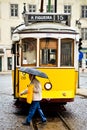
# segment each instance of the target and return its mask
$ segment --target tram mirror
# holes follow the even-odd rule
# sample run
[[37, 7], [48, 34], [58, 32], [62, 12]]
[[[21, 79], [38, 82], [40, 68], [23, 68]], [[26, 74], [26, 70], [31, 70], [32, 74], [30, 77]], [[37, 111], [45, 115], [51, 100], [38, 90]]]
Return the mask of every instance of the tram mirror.
[[16, 47], [15, 43], [12, 44], [11, 53], [14, 54], [16, 53]]

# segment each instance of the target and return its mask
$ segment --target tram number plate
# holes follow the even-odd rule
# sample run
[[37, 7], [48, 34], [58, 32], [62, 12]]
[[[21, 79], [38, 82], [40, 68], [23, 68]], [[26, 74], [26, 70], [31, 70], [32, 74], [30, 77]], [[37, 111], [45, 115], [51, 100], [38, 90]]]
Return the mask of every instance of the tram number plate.
[[68, 16], [66, 15], [56, 15], [55, 18], [56, 21], [67, 21], [68, 20]]

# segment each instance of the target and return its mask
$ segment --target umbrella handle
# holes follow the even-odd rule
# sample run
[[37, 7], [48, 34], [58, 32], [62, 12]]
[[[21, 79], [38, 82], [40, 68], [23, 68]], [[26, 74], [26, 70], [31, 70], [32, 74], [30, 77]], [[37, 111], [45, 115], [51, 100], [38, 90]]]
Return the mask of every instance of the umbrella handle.
[[49, 82], [51, 83], [50, 79], [48, 77]]

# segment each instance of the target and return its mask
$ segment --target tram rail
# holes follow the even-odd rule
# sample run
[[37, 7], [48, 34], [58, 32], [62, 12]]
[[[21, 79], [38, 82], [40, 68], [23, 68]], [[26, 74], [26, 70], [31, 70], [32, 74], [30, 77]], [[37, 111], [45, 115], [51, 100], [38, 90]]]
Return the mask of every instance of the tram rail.
[[[58, 129], [63, 130], [73, 130], [73, 128], [71, 128], [70, 124], [69, 124], [65, 118], [64, 118], [60, 112], [57, 112], [55, 118], [53, 119], [51, 119], [52, 117], [49, 118], [48, 116], [48, 120], [46, 124], [42, 124], [41, 122], [38, 122], [34, 119], [32, 122], [33, 130], [40, 130], [40, 129], [43, 130], [45, 128], [47, 130], [48, 126], [50, 129], [50, 130], [54, 130], [53, 129], [53, 128], [58, 122], [58, 126], [57, 125], [56, 130]], [[44, 127], [40, 127], [43, 126], [44, 125]], [[52, 124], [54, 124], [53, 125], [52, 127]], [[60, 125], [61, 127], [59, 128]], [[52, 120], [52, 121], [51, 122], [51, 120]], [[58, 121], [55, 121], [56, 120]], [[62, 123], [62, 126], [61, 125]], [[41, 128], [42, 128], [43, 129], [41, 129]], [[55, 130], [55, 127], [54, 129]], [[51, 125], [50, 125], [50, 124], [51, 124]]]
[[63, 123], [68, 130], [73, 130], [69, 124], [59, 112], [57, 112], [57, 115]]

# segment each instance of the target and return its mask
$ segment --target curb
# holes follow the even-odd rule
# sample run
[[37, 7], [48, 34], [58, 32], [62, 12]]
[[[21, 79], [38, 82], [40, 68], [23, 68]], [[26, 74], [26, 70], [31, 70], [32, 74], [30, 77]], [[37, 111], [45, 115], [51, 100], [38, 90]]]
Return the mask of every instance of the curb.
[[11, 74], [13, 72], [11, 71], [7, 72], [0, 72], [0, 75], [7, 74]]
[[76, 94], [77, 95], [83, 96], [87, 98], [87, 88], [83, 88], [81, 89], [77, 89]]
[[85, 95], [80, 93], [76, 93], [76, 95], [82, 96], [86, 98], [87, 98], [87, 95]]

